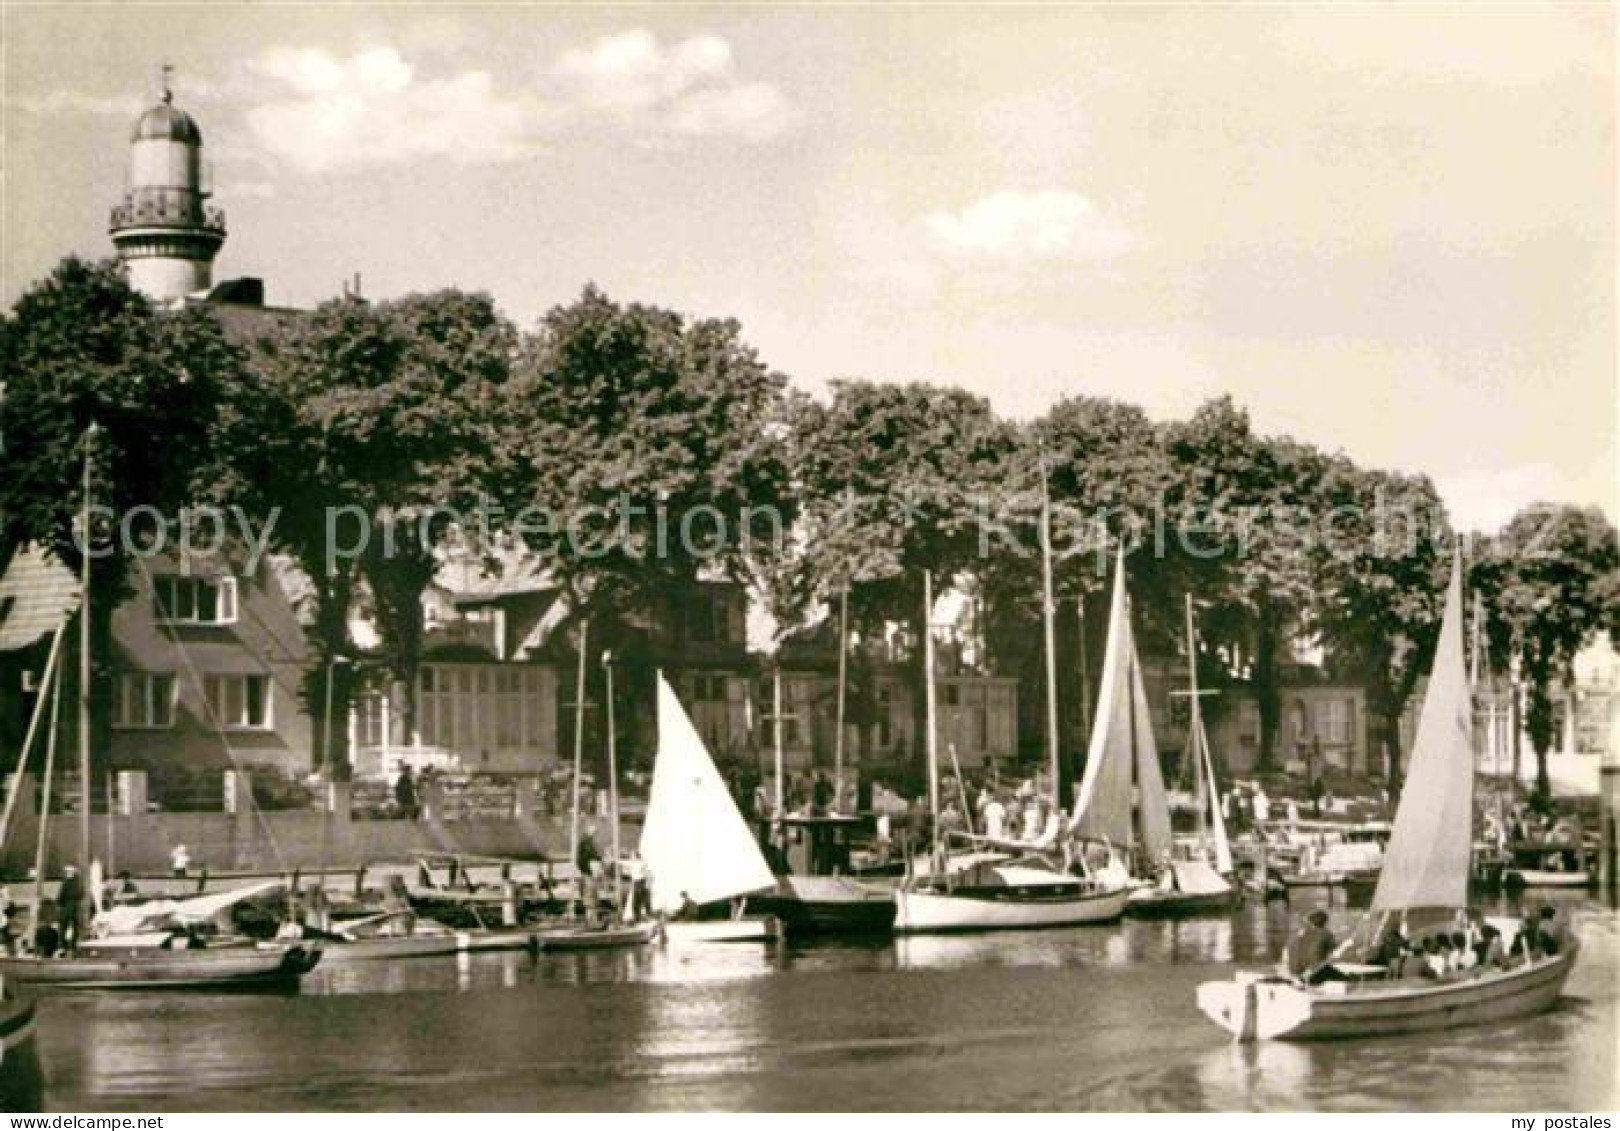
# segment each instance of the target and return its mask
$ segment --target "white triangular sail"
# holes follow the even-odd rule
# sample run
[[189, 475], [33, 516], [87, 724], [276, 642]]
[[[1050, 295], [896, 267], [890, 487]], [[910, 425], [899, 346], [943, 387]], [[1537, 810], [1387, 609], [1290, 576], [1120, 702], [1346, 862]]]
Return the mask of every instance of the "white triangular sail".
[[1206, 732], [1200, 715], [1196, 720], [1196, 737], [1210, 817], [1210, 839], [1216, 869], [1222, 876], [1231, 875], [1234, 869], [1234, 863], [1225, 824], [1218, 787], [1215, 776]]
[[653, 907], [660, 912], [674, 912], [682, 906], [683, 895], [700, 905], [774, 887], [775, 878], [699, 735], [661, 672], [657, 677], [658, 751], [640, 850], [650, 872]]
[[1450, 908], [1466, 906], [1472, 847], [1473, 787], [1472, 706], [1464, 654], [1460, 555], [1453, 567], [1437, 648], [1425, 695], [1406, 779], [1371, 910], [1376, 911], [1413, 908]]
[[[1077, 806], [1076, 829], [1081, 836], [1141, 848], [1149, 859], [1158, 860], [1170, 848], [1171, 836], [1168, 806], [1143, 682], [1134, 643], [1124, 583], [1124, 558], [1122, 550], [1117, 562], [1098, 705]], [[1139, 820], [1133, 821], [1133, 799]]]

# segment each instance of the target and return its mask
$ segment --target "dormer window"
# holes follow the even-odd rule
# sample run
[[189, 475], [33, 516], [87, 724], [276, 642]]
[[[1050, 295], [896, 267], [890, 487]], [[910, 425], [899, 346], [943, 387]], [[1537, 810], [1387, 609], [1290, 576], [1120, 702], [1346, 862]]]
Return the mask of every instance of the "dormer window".
[[237, 616], [237, 585], [234, 577], [201, 577], [171, 575], [154, 577], [154, 617], [159, 623], [186, 625], [227, 625], [235, 623]]

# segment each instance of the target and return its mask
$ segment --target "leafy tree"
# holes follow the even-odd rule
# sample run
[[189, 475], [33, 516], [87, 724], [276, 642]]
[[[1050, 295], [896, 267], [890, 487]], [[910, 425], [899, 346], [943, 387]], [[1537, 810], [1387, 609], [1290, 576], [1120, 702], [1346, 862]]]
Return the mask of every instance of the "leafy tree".
[[[245, 432], [230, 447], [237, 460], [229, 485], [263, 514], [275, 513], [276, 545], [295, 556], [315, 588], [312, 640], [318, 659], [303, 689], [312, 714], [325, 705], [327, 674], [334, 676], [331, 699], [340, 718], [356, 689], [348, 617], [362, 584], [379, 627], [385, 669], [395, 684], [397, 743], [408, 733], [423, 631], [421, 599], [445, 542], [468, 533], [454, 519], [471, 514], [494, 487], [500, 468], [494, 457], [501, 388], [509, 375], [516, 334], [486, 296], [447, 290], [374, 305], [351, 296], [329, 301], [264, 343], [256, 357], [257, 383], [241, 391], [242, 407], [235, 415]], [[335, 772], [343, 772], [343, 752], [335, 749], [328, 759]]]
[[1226, 396], [1202, 405], [1190, 420], [1169, 425], [1164, 435], [1175, 487], [1167, 493], [1167, 510], [1185, 545], [1195, 547], [1186, 566], [1187, 582], [1205, 605], [1200, 631], [1228, 658], [1231, 669], [1246, 673], [1261, 716], [1259, 768], [1273, 769], [1281, 710], [1280, 681], [1313, 591], [1307, 555], [1311, 516], [1317, 513], [1325, 460], [1314, 448], [1287, 439], [1256, 436], [1247, 413]]
[[643, 305], [620, 306], [592, 286], [573, 304], [552, 310], [525, 343], [509, 402], [512, 446], [519, 455], [509, 491], [509, 508], [528, 512], [517, 534], [550, 563], [560, 584], [600, 604], [613, 595], [635, 608], [664, 614], [686, 597], [705, 566], [743, 578], [746, 551], [753, 538], [769, 539], [791, 516], [783, 458], [780, 403], [787, 379], [763, 365], [732, 320], [687, 320], [673, 312]]
[[1427, 477], [1361, 470], [1340, 456], [1331, 461], [1322, 492], [1326, 509], [1319, 518], [1311, 558], [1314, 596], [1309, 605], [1309, 623], [1325, 650], [1329, 668], [1358, 682], [1367, 693], [1370, 746], [1381, 751], [1386, 777], [1392, 790], [1401, 782], [1400, 721], [1413, 692], [1431, 664], [1438, 633], [1448, 560], [1439, 549], [1445, 529], [1445, 508]]
[[1556, 720], [1552, 693], [1557, 682], [1572, 683], [1574, 658], [1596, 633], [1614, 625], [1614, 573], [1620, 564], [1616, 530], [1599, 509], [1541, 503], [1520, 510], [1497, 537], [1490, 556], [1476, 571], [1476, 581], [1487, 599], [1487, 629], [1495, 658], [1516, 661], [1527, 690], [1525, 726], [1537, 759], [1536, 795], [1546, 800], [1551, 794], [1546, 758], [1555, 738]]
[[105, 750], [108, 721], [112, 612], [132, 591], [132, 546], [119, 537], [119, 524], [137, 538], [151, 533], [149, 523], [121, 522], [142, 506], [174, 521], [190, 497], [194, 479], [207, 458], [209, 431], [222, 388], [235, 382], [242, 359], [210, 317], [193, 307], [161, 314], [129, 287], [118, 264], [68, 258], [23, 295], [0, 323], [0, 372], [6, 376], [1, 405], [0, 544], [38, 543], [77, 574], [82, 562], [78, 533], [85, 459], [88, 450], [94, 503], [110, 512], [114, 523], [97, 527], [90, 571], [93, 747]]
[[[1013, 429], [993, 413], [987, 401], [961, 390], [928, 385], [835, 381], [828, 401], [804, 403], [796, 421], [800, 459], [796, 468], [798, 491], [820, 525], [808, 548], [813, 572], [848, 584], [850, 625], [863, 640], [881, 639], [884, 624], [898, 620], [907, 626], [911, 647], [906, 671], [912, 688], [913, 734], [919, 751], [926, 736], [922, 641], [926, 627], [923, 607], [923, 571], [933, 571], [938, 592], [959, 573], [974, 573], [980, 568], [980, 527], [1016, 442]], [[856, 666], [856, 685], [871, 687], [863, 654]]]

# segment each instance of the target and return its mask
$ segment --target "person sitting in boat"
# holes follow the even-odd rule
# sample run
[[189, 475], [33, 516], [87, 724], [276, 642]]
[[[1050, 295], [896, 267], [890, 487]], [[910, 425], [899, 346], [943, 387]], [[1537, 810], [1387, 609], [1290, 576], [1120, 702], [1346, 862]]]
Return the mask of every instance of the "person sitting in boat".
[[1479, 963], [1479, 957], [1473, 947], [1469, 945], [1466, 934], [1460, 931], [1454, 931], [1450, 937], [1450, 946], [1454, 973], [1466, 973], [1475, 969]]
[[1309, 983], [1319, 980], [1321, 970], [1329, 961], [1336, 945], [1333, 936], [1327, 929], [1328, 917], [1325, 911], [1316, 908], [1308, 914], [1304, 923], [1290, 941], [1285, 952], [1286, 968], [1294, 978]]
[[1566, 924], [1553, 906], [1545, 905], [1540, 908], [1539, 913], [1534, 922], [1537, 948], [1541, 954], [1548, 956], [1556, 956], [1566, 949], [1568, 941]]
[[126, 870], [119, 873], [110, 895], [108, 902], [114, 904], [128, 904], [140, 902], [142, 898], [141, 894], [130, 872]]
[[33, 951], [38, 957], [47, 958], [56, 956], [61, 946], [61, 939], [59, 930], [55, 923], [57, 906], [51, 901], [43, 901], [37, 906], [36, 925], [33, 936]]
[[946, 801], [938, 820], [938, 833], [941, 840], [946, 840], [954, 834], [963, 832], [966, 827], [965, 820], [955, 801]]
[[0, 884], [0, 953], [9, 954], [18, 954], [21, 935], [21, 921], [20, 909], [13, 899], [8, 887]]
[[1481, 940], [1476, 950], [1478, 967], [1483, 970], [1502, 969], [1508, 965], [1506, 952], [1502, 940], [1501, 933], [1495, 926], [1486, 923], [1481, 930]]
[[680, 895], [680, 904], [672, 918], [678, 921], [694, 921], [698, 919], [700, 912], [699, 905], [693, 900], [688, 892], [682, 891]]

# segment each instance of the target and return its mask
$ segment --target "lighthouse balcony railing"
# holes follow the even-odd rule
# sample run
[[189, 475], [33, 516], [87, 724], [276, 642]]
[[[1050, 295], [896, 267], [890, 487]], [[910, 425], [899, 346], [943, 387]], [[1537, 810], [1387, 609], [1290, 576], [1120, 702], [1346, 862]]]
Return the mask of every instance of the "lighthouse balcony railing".
[[193, 194], [178, 191], [159, 195], [143, 195], [137, 199], [128, 199], [111, 210], [110, 227], [114, 229], [137, 227], [155, 227], [202, 228], [223, 235], [227, 229], [224, 209], [197, 201]]

